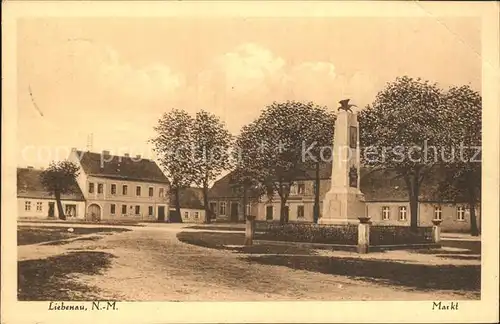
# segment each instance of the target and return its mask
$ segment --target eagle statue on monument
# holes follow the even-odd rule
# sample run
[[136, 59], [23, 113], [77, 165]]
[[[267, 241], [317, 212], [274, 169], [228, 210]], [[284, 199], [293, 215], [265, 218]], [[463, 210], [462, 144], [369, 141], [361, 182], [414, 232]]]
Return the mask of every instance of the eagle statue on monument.
[[351, 107], [357, 107], [356, 105], [350, 104], [349, 103], [350, 99], [345, 99], [340, 101], [339, 100], [340, 108], [339, 106], [338, 111], [342, 110], [353, 113], [352, 112]]

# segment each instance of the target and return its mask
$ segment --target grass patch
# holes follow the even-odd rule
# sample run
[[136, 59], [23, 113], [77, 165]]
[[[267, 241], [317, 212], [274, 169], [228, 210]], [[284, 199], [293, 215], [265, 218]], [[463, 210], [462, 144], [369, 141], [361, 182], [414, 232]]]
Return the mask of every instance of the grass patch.
[[110, 266], [112, 254], [103, 252], [73, 252], [38, 260], [27, 260], [18, 262], [18, 300], [29, 301], [72, 300], [90, 300], [98, 297], [98, 289], [71, 281], [70, 275], [76, 274], [97, 275]]
[[186, 228], [193, 229], [212, 230], [234, 231], [239, 231], [244, 232], [246, 228], [242, 227], [230, 226], [212, 226], [208, 225], [206, 226], [200, 225], [196, 225], [194, 226], [190, 226]]
[[246, 258], [250, 262], [268, 265], [284, 266], [295, 269], [349, 277], [355, 279], [379, 284], [399, 286], [421, 290], [452, 290], [463, 294], [472, 293], [479, 298], [481, 270], [479, 265], [465, 265], [461, 266], [441, 265], [434, 266], [403, 263], [384, 260], [376, 260], [353, 258], [338, 258], [322, 256], [275, 256], [250, 256]]
[[240, 253], [257, 254], [301, 254], [312, 255], [317, 253], [315, 251], [307, 248], [291, 246], [277, 245], [261, 245], [243, 246], [245, 235], [242, 233], [228, 233], [206, 232], [181, 232], [177, 234], [178, 240], [185, 243], [214, 249], [224, 250], [228, 250]]
[[52, 241], [62, 240], [77, 237], [81, 235], [99, 233], [117, 233], [129, 231], [129, 229], [117, 228], [97, 228], [99, 227], [92, 228], [74, 227], [74, 232], [72, 233], [67, 231], [70, 226], [66, 227], [46, 226], [34, 227], [36, 226], [18, 226], [17, 237], [18, 245], [24, 245], [35, 244]]

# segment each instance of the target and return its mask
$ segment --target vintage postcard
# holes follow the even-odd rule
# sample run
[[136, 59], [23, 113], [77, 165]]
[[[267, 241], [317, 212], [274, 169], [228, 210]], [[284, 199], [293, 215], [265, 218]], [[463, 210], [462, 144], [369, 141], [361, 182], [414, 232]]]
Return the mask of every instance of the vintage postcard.
[[113, 2], [4, 1], [2, 13], [2, 323], [118, 322], [123, 323], [340, 322], [498, 322], [499, 184], [499, 4], [494, 2], [267, 2], [251, 1]]

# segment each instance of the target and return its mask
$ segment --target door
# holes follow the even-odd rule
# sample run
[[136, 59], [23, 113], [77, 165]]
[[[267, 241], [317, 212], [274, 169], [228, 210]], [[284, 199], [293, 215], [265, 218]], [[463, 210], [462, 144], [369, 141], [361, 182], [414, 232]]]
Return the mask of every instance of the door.
[[289, 206], [284, 206], [284, 214], [285, 222], [288, 222], [289, 220]]
[[49, 205], [48, 212], [48, 217], [55, 217], [55, 203], [53, 202], [49, 202], [48, 205]]
[[216, 202], [211, 202], [209, 206], [210, 206], [210, 218], [212, 219], [216, 219], [216, 206], [217, 206]]
[[163, 222], [165, 221], [165, 207], [163, 206], [158, 206], [158, 221]]
[[266, 220], [273, 220], [273, 206], [266, 206]]
[[235, 221], [234, 222], [238, 221], [238, 205], [240, 204], [232, 202], [234, 203], [231, 203], [231, 221]]
[[100, 221], [101, 219], [101, 209], [99, 205], [95, 204], [91, 204], [88, 208], [88, 215], [92, 221]]

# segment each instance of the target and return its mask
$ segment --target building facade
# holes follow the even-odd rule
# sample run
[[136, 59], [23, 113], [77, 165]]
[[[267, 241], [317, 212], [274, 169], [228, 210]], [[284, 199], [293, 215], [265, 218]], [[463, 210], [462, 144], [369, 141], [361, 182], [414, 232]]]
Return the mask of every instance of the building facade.
[[246, 215], [250, 215], [257, 216], [259, 204], [255, 198], [254, 199], [250, 193], [245, 205], [241, 188], [235, 184], [231, 173], [229, 173], [213, 184], [209, 191], [209, 208], [212, 219], [219, 222], [244, 222], [244, 208], [246, 208]]
[[[361, 168], [361, 191], [365, 194], [366, 214], [371, 217], [372, 224], [385, 225], [409, 226], [411, 217], [409, 199], [404, 182], [393, 173], [382, 170], [377, 171]], [[431, 176], [422, 187], [418, 209], [418, 226], [432, 226], [432, 219], [442, 219], [442, 230], [447, 231], [467, 232], [470, 228], [470, 211], [466, 203], [448, 202], [439, 200], [435, 192], [436, 184], [436, 177]], [[284, 208], [290, 222], [313, 222], [315, 183], [315, 171], [311, 170], [304, 173], [290, 188], [290, 194]], [[217, 209], [217, 219], [232, 220], [227, 215], [227, 206], [241, 202], [241, 195], [236, 191], [232, 191], [228, 175], [215, 183], [210, 200]], [[260, 197], [258, 202], [251, 206], [251, 214], [255, 215], [257, 220], [268, 221], [279, 221], [281, 210], [280, 198], [276, 193], [273, 195]], [[323, 165], [320, 170], [320, 204], [319, 209], [321, 218], [323, 199], [330, 188], [331, 165]], [[480, 229], [480, 209], [479, 206], [476, 210], [476, 223]], [[237, 220], [242, 220], [241, 216], [239, 212]]]
[[141, 157], [119, 156], [112, 155], [107, 151], [99, 153], [80, 151], [73, 149], [68, 160], [79, 166], [80, 172], [77, 181], [86, 201], [85, 212], [85, 218], [89, 220], [152, 221], [166, 221], [169, 208], [169, 183], [165, 176], [155, 162]]
[[[191, 188], [185, 188], [181, 189], [179, 193], [180, 209], [181, 218], [183, 223], [203, 223], [206, 219], [206, 215], [204, 207], [202, 201], [202, 188]], [[170, 214], [176, 213], [176, 202], [175, 195], [172, 194], [170, 198]]]
[[[59, 211], [55, 197], [44, 188], [40, 180], [40, 176], [43, 170], [40, 170], [30, 167], [26, 168], [17, 168], [17, 204], [18, 218], [25, 219], [55, 219], [59, 218]], [[61, 199], [62, 207], [66, 217], [68, 220], [75, 219], [85, 219], [85, 199], [78, 185], [75, 180], [71, 194], [62, 194]]]

